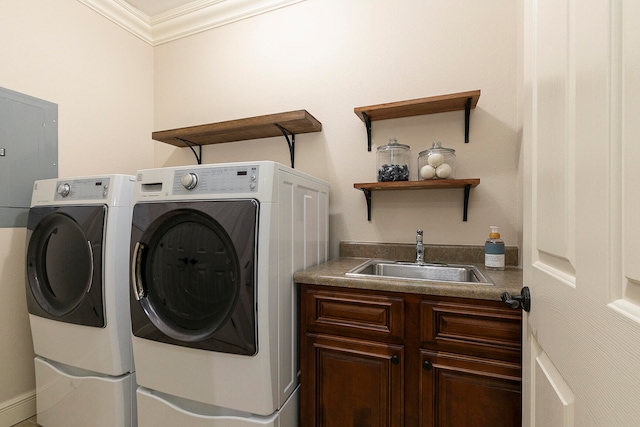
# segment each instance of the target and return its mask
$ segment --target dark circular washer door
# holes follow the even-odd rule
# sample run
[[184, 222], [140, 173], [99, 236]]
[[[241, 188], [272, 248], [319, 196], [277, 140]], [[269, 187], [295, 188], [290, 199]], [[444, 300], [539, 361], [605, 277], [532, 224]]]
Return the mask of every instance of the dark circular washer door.
[[142, 203], [134, 205], [131, 244], [132, 265], [131, 269], [132, 277], [131, 313], [133, 335], [143, 338], [182, 346], [236, 354], [254, 355], [257, 351], [256, 296], [256, 257], [258, 201], [250, 200], [229, 200], [155, 203]]
[[38, 208], [31, 208], [29, 218], [29, 231], [26, 266], [27, 270], [28, 302], [29, 312], [40, 316], [72, 323], [102, 327], [105, 323], [103, 306], [101, 265], [103, 232], [106, 207], [84, 207]]
[[186, 341], [200, 341], [209, 337], [221, 327], [229, 318], [237, 301], [239, 293], [240, 268], [237, 254], [230, 238], [224, 229], [214, 220], [196, 211], [186, 210], [179, 210], [166, 215], [157, 220], [158, 225], [149, 241], [149, 249], [144, 266], [148, 298], [140, 300], [153, 323], [164, 333], [176, 339]]

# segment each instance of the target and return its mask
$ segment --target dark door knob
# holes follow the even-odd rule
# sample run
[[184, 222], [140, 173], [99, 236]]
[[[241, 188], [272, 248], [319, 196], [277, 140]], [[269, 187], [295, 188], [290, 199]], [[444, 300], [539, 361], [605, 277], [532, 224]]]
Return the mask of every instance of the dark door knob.
[[530, 292], [528, 287], [523, 287], [520, 295], [511, 295], [507, 292], [503, 292], [501, 295], [501, 298], [504, 303], [513, 308], [521, 307], [524, 311], [528, 312], [530, 311], [531, 303]]
[[395, 364], [399, 364], [400, 360], [399, 356], [397, 355], [393, 355], [390, 360], [391, 360], [391, 363]]

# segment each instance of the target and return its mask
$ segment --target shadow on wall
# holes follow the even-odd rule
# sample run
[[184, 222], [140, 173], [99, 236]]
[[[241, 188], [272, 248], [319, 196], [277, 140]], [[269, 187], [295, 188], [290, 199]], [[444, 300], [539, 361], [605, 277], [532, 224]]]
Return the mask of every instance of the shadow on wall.
[[[24, 409], [16, 400], [16, 396], [35, 395], [35, 376], [33, 360], [35, 356], [31, 336], [25, 293], [25, 256], [26, 228], [9, 228], [0, 230], [0, 278], [0, 326], [0, 361], [0, 414], [20, 422], [20, 415]], [[35, 400], [27, 399], [33, 407], [35, 413]], [[11, 418], [17, 410], [20, 414], [16, 413], [17, 418]]]

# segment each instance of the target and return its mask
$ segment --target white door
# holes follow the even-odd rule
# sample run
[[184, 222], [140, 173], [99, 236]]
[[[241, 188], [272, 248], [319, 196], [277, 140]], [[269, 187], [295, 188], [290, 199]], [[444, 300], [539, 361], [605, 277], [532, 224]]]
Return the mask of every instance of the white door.
[[525, 335], [523, 346], [523, 426], [542, 427], [569, 426], [638, 427], [640, 421], [640, 0], [524, 0], [524, 103], [523, 118], [525, 203], [524, 208], [524, 279], [532, 294], [531, 311], [524, 318]]

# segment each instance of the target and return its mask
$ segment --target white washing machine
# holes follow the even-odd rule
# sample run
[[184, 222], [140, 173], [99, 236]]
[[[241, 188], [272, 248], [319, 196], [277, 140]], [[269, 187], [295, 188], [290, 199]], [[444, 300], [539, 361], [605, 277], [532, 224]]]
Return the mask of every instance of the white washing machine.
[[298, 425], [298, 398], [299, 381], [296, 293], [292, 276], [295, 271], [326, 261], [328, 253], [328, 183], [273, 162], [260, 161], [139, 170], [136, 181], [131, 236], [131, 310], [134, 356], [139, 387], [137, 393], [139, 427], [245, 427], [254, 426], [293, 427]]
[[134, 177], [126, 175], [98, 176], [35, 181], [28, 219], [26, 253], [26, 294], [35, 355], [37, 423], [45, 427], [136, 427], [135, 378], [130, 329], [128, 257]]

